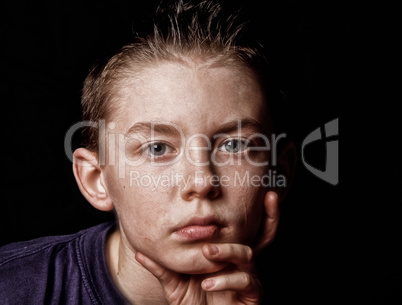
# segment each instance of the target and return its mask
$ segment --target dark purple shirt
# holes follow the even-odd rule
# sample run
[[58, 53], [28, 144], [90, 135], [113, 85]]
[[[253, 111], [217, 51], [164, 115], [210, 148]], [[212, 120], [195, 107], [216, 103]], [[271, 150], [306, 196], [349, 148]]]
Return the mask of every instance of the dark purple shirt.
[[113, 283], [107, 269], [105, 254], [105, 243], [107, 234], [113, 229], [114, 223], [109, 222], [84, 230], [72, 235], [45, 237], [29, 241], [9, 244], [0, 248], [0, 304], [86, 304], [128, 304]]

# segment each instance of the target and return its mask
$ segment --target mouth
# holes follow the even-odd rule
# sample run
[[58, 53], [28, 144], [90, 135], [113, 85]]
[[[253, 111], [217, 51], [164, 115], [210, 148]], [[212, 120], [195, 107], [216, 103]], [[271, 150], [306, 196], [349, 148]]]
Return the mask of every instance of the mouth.
[[174, 229], [174, 234], [176, 234], [180, 239], [188, 241], [195, 241], [213, 239], [217, 237], [224, 226], [222, 222], [213, 217], [194, 217], [189, 221], [183, 225], [180, 225]]

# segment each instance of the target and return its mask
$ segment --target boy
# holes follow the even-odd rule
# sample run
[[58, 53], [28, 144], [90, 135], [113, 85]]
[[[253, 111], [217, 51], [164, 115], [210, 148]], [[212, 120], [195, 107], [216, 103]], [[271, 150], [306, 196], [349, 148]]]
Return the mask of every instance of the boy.
[[210, 1], [184, 3], [178, 0], [175, 4], [160, 5], [155, 19], [154, 32], [124, 47], [105, 64], [94, 67], [85, 81], [82, 99], [84, 118], [88, 122], [86, 147], [75, 150], [73, 169], [80, 191], [95, 208], [105, 211], [115, 211], [117, 224], [106, 223], [69, 236], [51, 237], [5, 246], [0, 251], [0, 300], [5, 304], [125, 304], [260, 304], [262, 290], [252, 258], [273, 239], [279, 220], [278, 205], [287, 183], [267, 186], [265, 177], [274, 164], [288, 178], [287, 164], [290, 148], [277, 152], [272, 121], [272, 108], [268, 107], [269, 97], [264, 83], [263, 58], [257, 47], [251, 47], [240, 40], [243, 27], [234, 15], [227, 15], [219, 5]]

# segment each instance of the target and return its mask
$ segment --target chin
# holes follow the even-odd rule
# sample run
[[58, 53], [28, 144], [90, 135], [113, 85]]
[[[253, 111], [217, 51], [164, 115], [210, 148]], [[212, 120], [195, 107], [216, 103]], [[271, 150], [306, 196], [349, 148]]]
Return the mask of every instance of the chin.
[[189, 250], [181, 251], [181, 253], [173, 254], [171, 258], [166, 258], [163, 263], [164, 266], [169, 269], [178, 273], [189, 274], [204, 274], [217, 272], [221, 270], [226, 267], [230, 263], [226, 262], [217, 262], [211, 261], [205, 258], [203, 254], [201, 249], [193, 249]]

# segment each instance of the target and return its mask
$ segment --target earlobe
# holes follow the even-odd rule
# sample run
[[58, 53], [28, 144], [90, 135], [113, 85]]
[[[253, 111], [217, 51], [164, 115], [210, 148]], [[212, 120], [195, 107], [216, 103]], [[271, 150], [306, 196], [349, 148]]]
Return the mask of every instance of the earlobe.
[[84, 197], [98, 210], [109, 211], [113, 209], [113, 203], [102, 180], [102, 170], [98, 163], [96, 155], [88, 150], [83, 148], [78, 148], [74, 153], [73, 172], [79, 188]]

